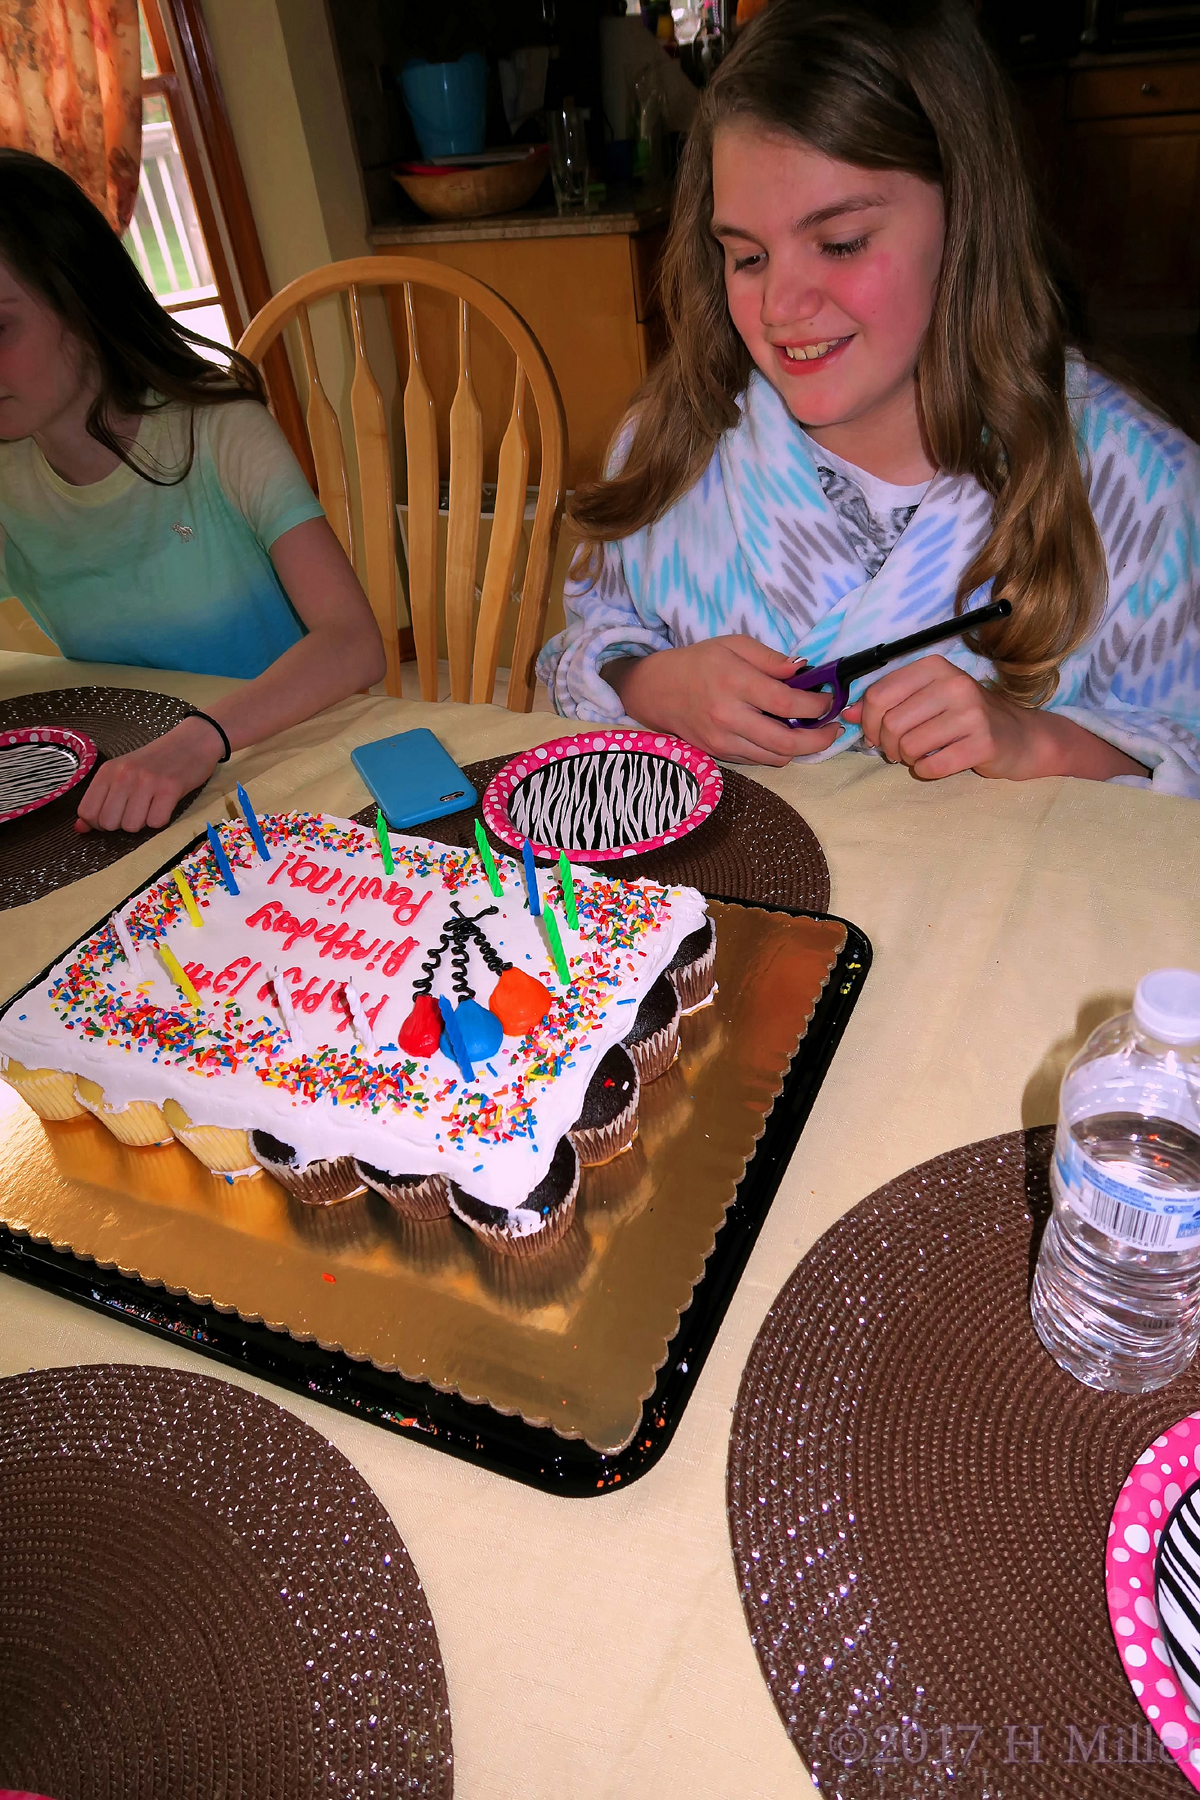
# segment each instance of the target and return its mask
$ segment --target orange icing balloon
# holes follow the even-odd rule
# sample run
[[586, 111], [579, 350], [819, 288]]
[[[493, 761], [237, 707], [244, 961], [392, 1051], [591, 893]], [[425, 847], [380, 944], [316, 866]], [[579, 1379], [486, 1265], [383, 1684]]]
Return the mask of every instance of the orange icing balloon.
[[543, 983], [515, 967], [510, 967], [501, 974], [488, 1003], [489, 1010], [499, 1019], [506, 1035], [522, 1036], [543, 1019], [550, 1008], [552, 996]]

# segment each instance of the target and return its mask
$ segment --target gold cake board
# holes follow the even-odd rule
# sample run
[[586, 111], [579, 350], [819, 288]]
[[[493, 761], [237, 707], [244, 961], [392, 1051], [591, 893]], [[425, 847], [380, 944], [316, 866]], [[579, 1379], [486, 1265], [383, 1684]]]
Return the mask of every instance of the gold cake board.
[[414, 1226], [373, 1194], [327, 1209], [303, 1207], [266, 1176], [231, 1183], [212, 1175], [179, 1145], [136, 1150], [122, 1145], [93, 1118], [47, 1125], [0, 1083], [0, 1220], [11, 1232], [240, 1318], [514, 1415], [609, 1454], [629, 1443], [765, 1123], [847, 935], [842, 923], [711, 902], [717, 933], [717, 995], [712, 1004], [681, 1022], [681, 1057], [667, 1075], [642, 1089], [639, 1134], [632, 1148], [606, 1166], [584, 1170], [575, 1221], [560, 1244], [526, 1263], [490, 1254], [455, 1218]]

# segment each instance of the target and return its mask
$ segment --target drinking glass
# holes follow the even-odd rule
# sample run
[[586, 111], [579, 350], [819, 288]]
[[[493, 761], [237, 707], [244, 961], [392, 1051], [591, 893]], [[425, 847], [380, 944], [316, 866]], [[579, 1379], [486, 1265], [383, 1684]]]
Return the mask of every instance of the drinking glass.
[[571, 103], [549, 111], [548, 122], [553, 186], [559, 213], [587, 208], [590, 175], [585, 123], [578, 109]]

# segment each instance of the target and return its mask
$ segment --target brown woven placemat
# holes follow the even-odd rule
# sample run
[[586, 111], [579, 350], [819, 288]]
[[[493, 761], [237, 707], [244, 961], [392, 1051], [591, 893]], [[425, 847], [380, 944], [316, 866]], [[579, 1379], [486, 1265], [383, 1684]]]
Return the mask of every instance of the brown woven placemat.
[[1052, 1800], [1181, 1800], [1189, 1786], [1149, 1732], [1117, 1658], [1105, 1604], [1105, 1549], [1111, 1512], [1129, 1467], [1161, 1431], [1200, 1405], [1200, 1369], [1156, 1394], [1134, 1399], [1093, 1393], [1058, 1369], [1035, 1338], [1026, 1299], [1037, 1238], [1049, 1210], [1048, 1171], [1052, 1129], [994, 1138], [944, 1154], [877, 1190], [826, 1233], [795, 1270], [762, 1326], [743, 1376], [731, 1436], [726, 1497], [735, 1563], [754, 1648], [785, 1727], [826, 1797], [961, 1795]]
[[[693, 832], [667, 847], [615, 863], [596, 864], [599, 872], [623, 879], [647, 878], [673, 885], [691, 885], [708, 894], [765, 905], [791, 906], [818, 913], [828, 910], [830, 895], [829, 869], [819, 842], [803, 818], [776, 794], [733, 770], [723, 769], [724, 794], [711, 816]], [[472, 810], [445, 816], [415, 828], [434, 841], [459, 847], [474, 845], [474, 822], [482, 817], [481, 805]], [[464, 770], [481, 798], [487, 784], [512, 758], [496, 756], [467, 765]], [[509, 856], [513, 851], [489, 833], [493, 847]], [[357, 816], [374, 820], [374, 807]]]
[[[107, 867], [156, 834], [152, 829], [139, 832], [107, 831], [75, 832], [74, 820], [87, 783], [81, 783], [59, 799], [19, 819], [0, 825], [0, 911], [21, 905]], [[155, 691], [89, 686], [18, 696], [0, 701], [0, 731], [39, 725], [68, 726], [82, 731], [96, 743], [100, 753], [97, 765], [142, 747], [178, 724], [190, 711], [186, 702]], [[177, 817], [191, 803], [194, 793], [182, 797], [172, 817]]]
[[319, 1434], [271, 1401], [212, 1378], [163, 1369], [101, 1365], [36, 1371], [0, 1381], [0, 1782], [68, 1800], [293, 1800], [316, 1795], [450, 1800], [452, 1780], [448, 1699], [436, 1634], [418, 1578], [385, 1509], [352, 1465]]

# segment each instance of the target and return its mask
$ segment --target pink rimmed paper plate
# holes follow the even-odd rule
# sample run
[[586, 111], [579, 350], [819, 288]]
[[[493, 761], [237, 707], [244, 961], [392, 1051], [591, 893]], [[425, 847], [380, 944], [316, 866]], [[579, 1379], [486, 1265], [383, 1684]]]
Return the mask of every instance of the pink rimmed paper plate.
[[721, 797], [724, 778], [711, 756], [678, 738], [630, 729], [595, 729], [536, 747], [511, 760], [489, 783], [482, 801], [485, 824], [502, 842], [519, 851], [527, 837], [535, 856], [554, 858], [563, 850], [570, 860], [589, 864], [623, 859], [661, 848], [686, 836], [709, 818]]
[[97, 745], [81, 731], [55, 726], [33, 726], [0, 731], [0, 824], [17, 819], [52, 802], [86, 779], [97, 762]]
[[1200, 1791], [1200, 1712], [1192, 1704], [1174, 1665], [1158, 1611], [1155, 1562], [1168, 1519], [1184, 1495], [1200, 1481], [1200, 1412], [1179, 1421], [1142, 1453], [1122, 1487], [1110, 1522], [1106, 1558], [1106, 1586], [1109, 1615], [1120, 1660], [1143, 1712], [1189, 1782]]

